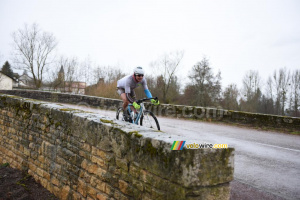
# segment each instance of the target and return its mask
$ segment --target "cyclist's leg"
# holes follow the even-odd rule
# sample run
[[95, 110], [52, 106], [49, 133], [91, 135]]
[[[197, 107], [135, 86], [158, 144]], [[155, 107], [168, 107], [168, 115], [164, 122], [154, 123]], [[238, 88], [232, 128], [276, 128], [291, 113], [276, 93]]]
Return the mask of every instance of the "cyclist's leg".
[[[124, 111], [127, 110], [128, 104], [130, 103], [127, 97], [127, 95], [125, 92], [121, 94], [121, 97], [123, 101], [123, 107]], [[129, 94], [132, 100], [136, 101], [136, 95], [134, 91], [135, 90], [131, 90], [131, 93]], [[133, 112], [137, 113], [136, 109], [132, 106], [130, 106], [130, 108]]]
[[129, 102], [127, 98], [125, 93], [122, 93], [120, 96], [123, 102], [123, 110], [127, 110], [127, 105], [128, 107]]
[[[136, 95], [134, 90], [131, 90], [130, 96], [131, 96], [134, 101], [136, 101]], [[131, 105], [131, 110], [135, 113], [137, 113], [136, 109], [132, 106]]]
[[120, 96], [123, 102], [122, 109], [123, 107], [123, 117], [125, 121], [128, 121], [129, 120], [129, 116], [127, 112], [127, 107], [129, 103], [129, 102], [126, 96], [125, 89], [121, 88], [117, 88], [117, 92]]
[[117, 88], [117, 92], [120, 96], [121, 100], [122, 98], [123, 104], [122, 106], [123, 108], [124, 111], [127, 107], [129, 103], [128, 99], [127, 98], [125, 93], [125, 89], [121, 88]]

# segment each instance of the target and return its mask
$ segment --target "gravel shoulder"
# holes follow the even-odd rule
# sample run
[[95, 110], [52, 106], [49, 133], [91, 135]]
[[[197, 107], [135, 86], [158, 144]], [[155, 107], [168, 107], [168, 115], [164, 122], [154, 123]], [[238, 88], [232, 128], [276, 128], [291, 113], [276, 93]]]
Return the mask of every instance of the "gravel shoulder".
[[249, 185], [236, 180], [235, 180], [230, 183], [231, 187], [231, 194], [230, 199], [233, 200], [242, 200], [240, 199], [247, 200], [259, 199], [262, 200], [284, 200], [286, 199], [264, 191]]
[[42, 186], [38, 183], [32, 177], [25, 173], [19, 170], [11, 168], [8, 164], [4, 164], [0, 165], [0, 200], [38, 200], [42, 199], [47, 200], [58, 200], [58, 198], [57, 198]]

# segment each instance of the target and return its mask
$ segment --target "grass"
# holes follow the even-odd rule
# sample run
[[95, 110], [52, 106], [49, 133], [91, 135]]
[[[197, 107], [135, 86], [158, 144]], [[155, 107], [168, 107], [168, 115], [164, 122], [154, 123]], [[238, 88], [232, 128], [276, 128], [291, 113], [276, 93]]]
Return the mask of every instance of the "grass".
[[9, 167], [11, 165], [8, 163], [3, 163], [5, 164], [1, 164], [0, 167], [1, 168], [5, 167]]
[[24, 182], [28, 180], [31, 176], [30, 175], [26, 173], [23, 178], [19, 180], [16, 184], [22, 186], [25, 190], [29, 190], [29, 189]]

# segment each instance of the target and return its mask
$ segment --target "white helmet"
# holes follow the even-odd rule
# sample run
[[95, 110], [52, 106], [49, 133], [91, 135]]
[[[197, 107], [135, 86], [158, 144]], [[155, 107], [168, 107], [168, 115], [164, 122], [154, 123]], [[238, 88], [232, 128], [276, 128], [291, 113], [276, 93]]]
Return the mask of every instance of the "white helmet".
[[137, 74], [139, 74], [144, 75], [144, 71], [142, 67], [139, 66], [135, 68], [134, 71], [134, 75]]

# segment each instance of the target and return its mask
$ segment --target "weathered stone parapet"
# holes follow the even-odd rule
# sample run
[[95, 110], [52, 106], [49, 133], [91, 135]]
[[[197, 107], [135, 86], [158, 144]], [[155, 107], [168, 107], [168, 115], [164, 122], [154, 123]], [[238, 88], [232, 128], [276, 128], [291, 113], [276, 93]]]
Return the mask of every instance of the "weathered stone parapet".
[[197, 107], [177, 105], [167, 105], [163, 104], [158, 106], [154, 106], [150, 104], [147, 104], [147, 108], [153, 112], [157, 115], [169, 117], [184, 118], [189, 119], [200, 120], [213, 121], [232, 122], [242, 124], [246, 124], [257, 127], [264, 127], [274, 129], [281, 129], [291, 131], [296, 131], [300, 132], [300, 118], [294, 117], [282, 116], [247, 112], [228, 110], [213, 108]]
[[13, 95], [34, 99], [52, 102], [67, 103], [73, 104], [84, 105], [90, 107], [95, 107], [103, 109], [109, 109], [109, 110], [118, 108], [121, 105], [122, 101], [120, 100], [108, 98], [97, 97], [84, 95], [80, 95], [67, 93], [61, 93], [49, 92], [33, 90], [0, 90], [0, 93], [8, 94]]
[[233, 162], [234, 152], [232, 148], [226, 149], [213, 149], [170, 151], [172, 139], [161, 132], [107, 118], [97, 114], [87, 113], [80, 110], [70, 109], [54, 104], [49, 104], [30, 99], [24, 99], [19, 97], [7, 95], [0, 95], [0, 163], [9, 163], [13, 167], [25, 170], [51, 192], [61, 199], [205, 199], [229, 199], [230, 191], [229, 183], [233, 178]]
[[[179, 105], [162, 104], [158, 106], [154, 106], [150, 103], [146, 103], [146, 107], [157, 115], [162, 116], [200, 120], [211, 121], [219, 121], [233, 123], [245, 124], [256, 127], [264, 127], [268, 129], [277, 129], [291, 131], [289, 132], [295, 131], [300, 132], [300, 118], [283, 116], [263, 114], [220, 109], [218, 108], [198, 107]], [[79, 95], [63, 93], [56, 93], [39, 91], [29, 90], [2, 90], [0, 93], [10, 94], [24, 97], [47, 101], [73, 104], [84, 105], [90, 107], [96, 107], [102, 109], [114, 110], [122, 104], [121, 100], [97, 97], [83, 95]]]

